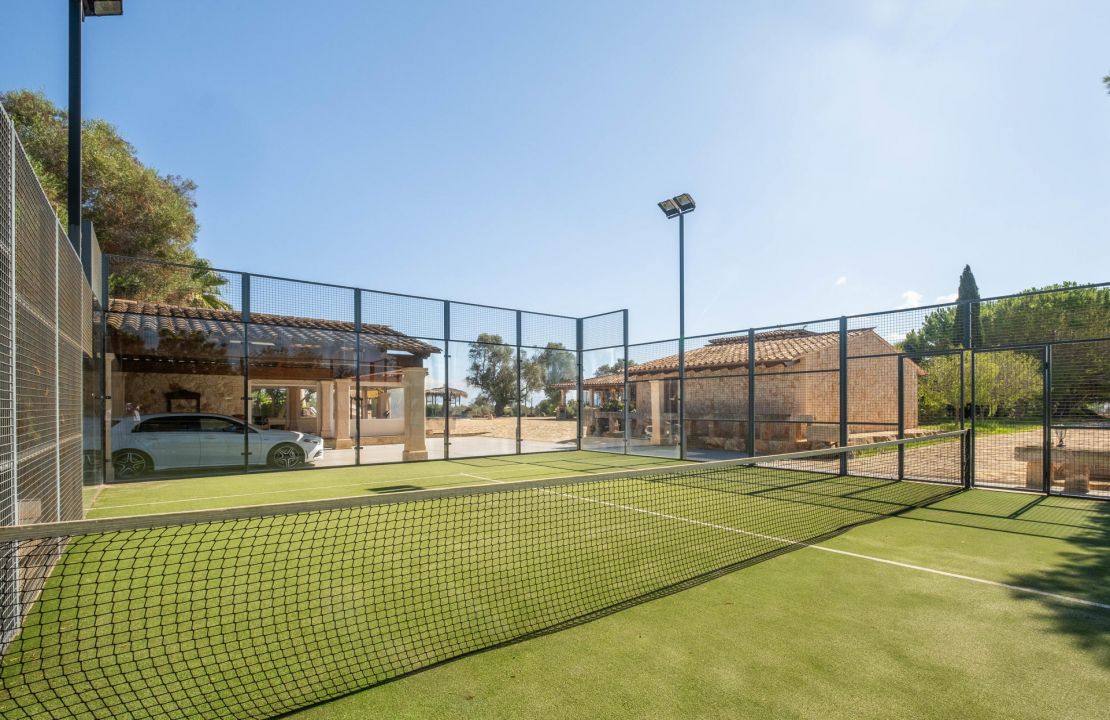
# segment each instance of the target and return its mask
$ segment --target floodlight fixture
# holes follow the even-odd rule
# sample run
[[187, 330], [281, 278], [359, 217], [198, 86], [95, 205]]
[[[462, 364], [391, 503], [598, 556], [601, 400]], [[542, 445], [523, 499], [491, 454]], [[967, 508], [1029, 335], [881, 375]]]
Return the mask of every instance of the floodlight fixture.
[[691, 195], [687, 193], [684, 193], [658, 203], [658, 205], [665, 215], [669, 219], [683, 215], [693, 211], [696, 205]]
[[694, 210], [696, 205], [691, 195], [687, 193], [683, 193], [672, 199], [677, 205], [680, 211], [685, 214]]
[[672, 199], [668, 199], [658, 203], [659, 208], [662, 210], [667, 218], [672, 218], [680, 214], [680, 210], [676, 202]]
[[82, 0], [83, 10], [84, 16], [89, 17], [118, 16], [123, 14], [123, 0]]

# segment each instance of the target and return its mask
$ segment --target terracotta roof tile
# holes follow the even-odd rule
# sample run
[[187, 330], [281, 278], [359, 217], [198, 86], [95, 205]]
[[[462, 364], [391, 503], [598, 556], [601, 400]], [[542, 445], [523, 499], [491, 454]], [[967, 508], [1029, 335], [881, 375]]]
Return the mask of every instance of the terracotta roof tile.
[[[189, 307], [114, 298], [110, 298], [106, 321], [109, 327], [119, 333], [136, 336], [149, 335], [156, 338], [163, 333], [179, 334], [200, 333], [210, 339], [235, 340], [241, 338], [242, 320], [240, 311]], [[251, 313], [251, 341], [270, 342], [279, 341], [289, 345], [323, 345], [335, 343], [340, 338], [355, 331], [355, 324], [351, 322], [259, 313]], [[361, 339], [383, 350], [395, 350], [409, 352], [423, 357], [440, 352], [439, 348], [420, 341], [384, 325], [363, 323], [361, 327]]]
[[[757, 365], [771, 365], [796, 361], [808, 354], [838, 345], [838, 331], [818, 333], [805, 330], [772, 330], [755, 334], [755, 359]], [[713, 338], [706, 346], [688, 350], [685, 357], [686, 371], [747, 367], [748, 361], [748, 335]], [[629, 381], [642, 381], [656, 376], [677, 377], [678, 355], [668, 356], [629, 366]], [[584, 388], [605, 388], [623, 384], [623, 373], [583, 379]], [[873, 329], [866, 328], [848, 331], [849, 340], [874, 333]], [[555, 387], [574, 389], [575, 383], [561, 383]]]
[[[837, 331], [818, 333], [802, 330], [773, 330], [755, 334], [755, 360], [757, 365], [775, 364], [796, 361], [805, 355], [823, 349], [836, 346], [839, 337]], [[707, 346], [688, 350], [685, 355], [685, 366], [687, 370], [735, 367], [746, 367], [748, 363], [748, 339], [746, 335], [712, 339]], [[678, 368], [678, 356], [677, 354], [630, 366], [630, 374], [644, 374], [676, 372]], [[869, 329], [848, 331], [849, 339], [873, 331]]]

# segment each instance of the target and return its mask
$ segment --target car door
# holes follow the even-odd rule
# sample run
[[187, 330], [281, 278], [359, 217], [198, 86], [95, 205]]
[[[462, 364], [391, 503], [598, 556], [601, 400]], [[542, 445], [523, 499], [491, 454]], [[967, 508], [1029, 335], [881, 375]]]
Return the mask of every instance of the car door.
[[199, 416], [200, 440], [199, 448], [200, 464], [204, 466], [225, 466], [242, 465], [244, 456], [244, 424], [233, 419], [217, 416]]
[[140, 448], [150, 455], [156, 469], [195, 467], [199, 462], [199, 428], [196, 415], [165, 415], [147, 419], [138, 424], [133, 432], [139, 434]]

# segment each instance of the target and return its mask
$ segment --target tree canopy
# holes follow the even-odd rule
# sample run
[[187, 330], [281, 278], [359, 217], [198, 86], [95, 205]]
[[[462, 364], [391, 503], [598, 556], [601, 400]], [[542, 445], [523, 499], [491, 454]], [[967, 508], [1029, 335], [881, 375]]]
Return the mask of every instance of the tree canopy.
[[531, 358], [526, 360], [523, 372], [525, 379], [525, 393], [542, 391], [549, 405], [557, 405], [562, 393], [554, 385], [574, 380], [577, 373], [577, 361], [575, 353], [566, 349], [562, 343], [550, 342], [544, 348], [536, 351]]
[[[975, 304], [982, 309], [977, 319], [981, 325], [974, 347], [985, 348], [1053, 343], [1051, 384], [1052, 412], [1057, 419], [1081, 417], [1089, 412], [1089, 406], [1110, 396], [1110, 341], [1104, 340], [1105, 328], [1110, 327], [1110, 287], [1081, 287], [1072, 281], [1028, 290], [1022, 294]], [[976, 381], [980, 404], [990, 413], [1012, 411], [1019, 405], [1031, 402], [1042, 393], [1041, 360], [1036, 351], [981, 353], [977, 354]], [[933, 311], [924, 318], [921, 328], [908, 334], [901, 348], [921, 363], [928, 373], [922, 384], [923, 402], [933, 410], [952, 405], [952, 389], [958, 381], [959, 359], [928, 356], [932, 353], [960, 348], [954, 341], [957, 315], [955, 308], [945, 307]]]
[[623, 358], [619, 358], [612, 363], [600, 365], [595, 372], [595, 377], [600, 377], [611, 374], [623, 373], [625, 367], [629, 364], [627, 360]]
[[[197, 257], [194, 247], [198, 229], [195, 213], [195, 182], [182, 176], [161, 173], [139, 161], [134, 147], [119, 135], [117, 128], [102, 119], [86, 119], [82, 124], [82, 150], [83, 216], [93, 224], [103, 252], [187, 265], [183, 268], [135, 263], [114, 269], [109, 281], [112, 296], [199, 306], [226, 306], [218, 291], [227, 281], [211, 271], [207, 263]], [[33, 168], [63, 225], [67, 225], [67, 114], [41, 93], [21, 90], [0, 93], [0, 102], [9, 114]]]
[[466, 379], [469, 384], [482, 390], [477, 403], [492, 403], [494, 415], [502, 417], [505, 413], [505, 408], [517, 401], [517, 384], [515, 351], [513, 347], [503, 344], [503, 338], [499, 335], [483, 333], [477, 337], [477, 342], [469, 346], [468, 355], [470, 363]]

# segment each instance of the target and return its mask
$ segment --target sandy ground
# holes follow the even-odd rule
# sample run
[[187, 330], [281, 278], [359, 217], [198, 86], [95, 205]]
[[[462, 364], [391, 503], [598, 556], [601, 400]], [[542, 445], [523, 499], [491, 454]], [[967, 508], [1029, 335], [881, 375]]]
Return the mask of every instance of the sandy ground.
[[[524, 417], [522, 421], [522, 439], [549, 442], [564, 442], [576, 440], [576, 420], [560, 420], [553, 418], [536, 418]], [[490, 437], [515, 439], [516, 435], [517, 417], [502, 417], [489, 419], [465, 418], [458, 418], [452, 432], [460, 436], [481, 435]]]

